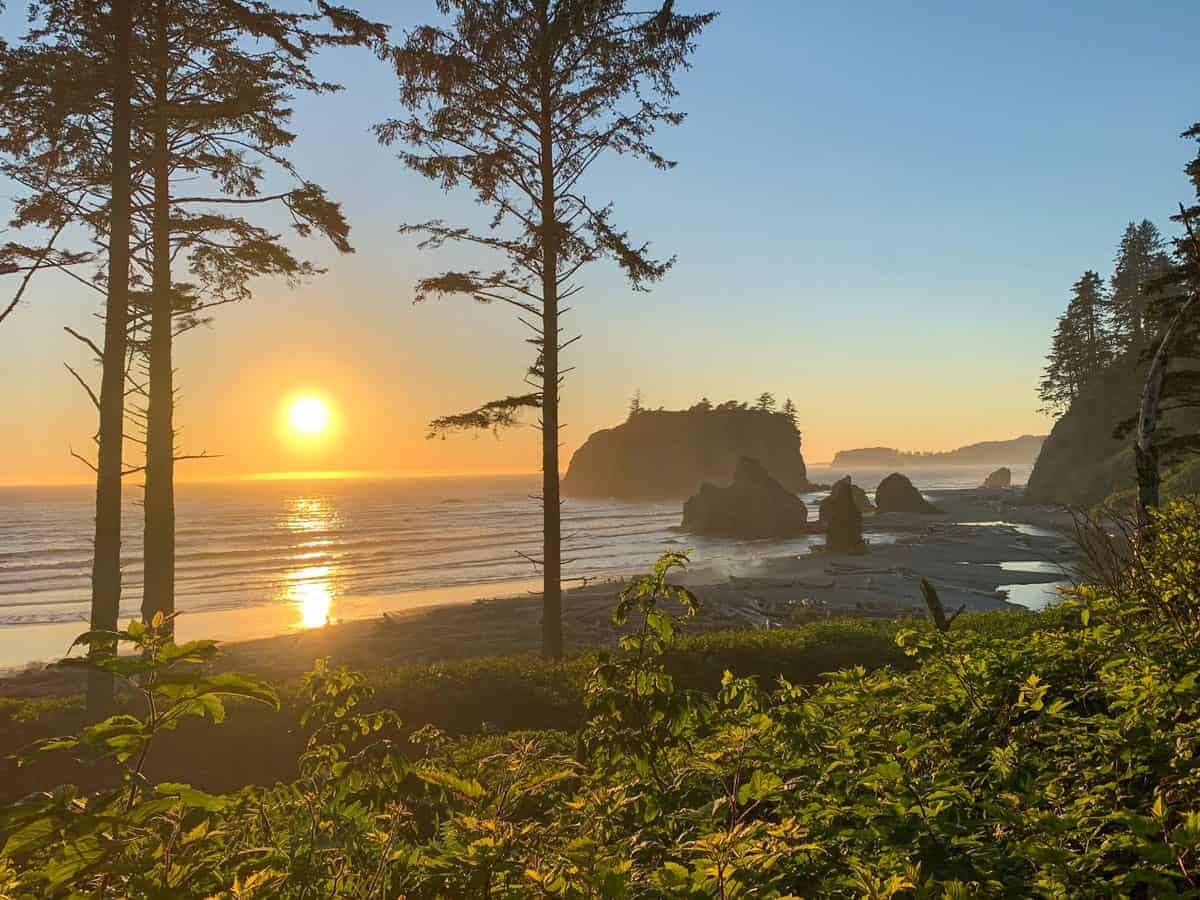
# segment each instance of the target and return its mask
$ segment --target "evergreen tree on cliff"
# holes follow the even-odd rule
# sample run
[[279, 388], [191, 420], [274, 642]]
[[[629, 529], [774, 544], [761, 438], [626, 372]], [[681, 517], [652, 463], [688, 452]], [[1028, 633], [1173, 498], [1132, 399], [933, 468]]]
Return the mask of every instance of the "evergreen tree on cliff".
[[1164, 239], [1155, 225], [1147, 219], [1139, 223], [1129, 223], [1122, 237], [1115, 262], [1106, 307], [1114, 342], [1119, 350], [1142, 348], [1154, 330], [1150, 320], [1154, 286], [1169, 271], [1171, 264]]
[[629, 408], [629, 418], [632, 418], [643, 411], [642, 400], [642, 395], [640, 389], [635, 391], [635, 392], [630, 401]]
[[794, 427], [798, 425], [798, 410], [790, 397], [786, 398], [781, 411], [784, 416], [787, 417]]
[[[1199, 145], [1196, 155], [1184, 170], [1193, 184], [1194, 198], [1190, 205], [1180, 204], [1178, 215], [1172, 218], [1183, 226], [1184, 233], [1175, 243], [1175, 264], [1157, 281], [1148, 319], [1158, 325], [1147, 348], [1148, 368], [1137, 413], [1119, 425], [1116, 431], [1118, 437], [1135, 432], [1134, 450], [1137, 475], [1139, 520], [1143, 530], [1150, 527], [1150, 510], [1158, 506], [1161, 477], [1160, 466], [1163, 461], [1175, 461], [1187, 454], [1200, 452], [1200, 435], [1193, 429], [1175, 430], [1167, 418], [1171, 412], [1200, 409], [1200, 201], [1200, 149]], [[1183, 137], [1200, 143], [1200, 122], [1183, 133]]]
[[399, 157], [407, 166], [449, 190], [464, 185], [493, 213], [488, 226], [478, 230], [434, 221], [402, 229], [423, 236], [423, 246], [437, 248], [454, 241], [501, 254], [505, 261], [497, 269], [450, 271], [417, 284], [417, 301], [432, 295], [458, 294], [513, 307], [532, 331], [537, 357], [527, 375], [534, 392], [499, 399], [470, 412], [431, 423], [432, 431], [511, 424], [522, 407], [540, 408], [543, 484], [543, 654], [556, 657], [562, 654], [559, 450], [559, 393], [564, 373], [559, 353], [575, 339], [563, 338], [563, 303], [582, 290], [575, 278], [588, 263], [607, 257], [619, 263], [634, 290], [645, 290], [665, 275], [672, 261], [657, 261], [614, 223], [612, 206], [587, 195], [584, 179], [596, 159], [613, 154], [634, 156], [666, 171], [675, 164], [655, 151], [649, 142], [658, 125], [679, 125], [684, 115], [672, 109], [675, 73], [688, 65], [699, 35], [716, 14], [678, 15], [669, 0], [657, 11], [635, 11], [623, 0], [437, 0], [442, 22], [413, 28], [392, 54], [406, 115], [376, 126], [382, 143], [404, 145]]
[[1112, 342], [1104, 317], [1106, 301], [1103, 284], [1097, 272], [1089, 270], [1073, 286], [1071, 299], [1065, 312], [1059, 319], [1039, 390], [1039, 396], [1048, 412], [1062, 412], [1083, 391], [1088, 381], [1102, 370], [1112, 358]]

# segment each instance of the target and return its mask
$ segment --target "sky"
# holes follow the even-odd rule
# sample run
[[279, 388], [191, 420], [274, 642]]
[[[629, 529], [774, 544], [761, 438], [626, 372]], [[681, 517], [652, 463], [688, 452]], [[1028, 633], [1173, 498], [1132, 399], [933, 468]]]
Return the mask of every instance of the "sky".
[[[684, 125], [661, 132], [656, 145], [680, 165], [668, 174], [626, 159], [603, 162], [586, 185], [591, 197], [615, 203], [615, 222], [678, 263], [650, 293], [633, 293], [607, 263], [588, 270], [565, 327], [584, 336], [567, 352], [572, 371], [563, 391], [564, 461], [593, 431], [620, 423], [636, 389], [647, 407], [681, 408], [701, 398], [750, 400], [765, 390], [795, 400], [808, 461], [829, 461], [838, 449], [879, 445], [929, 451], [1047, 431], [1052, 423], [1037, 412], [1036, 387], [1051, 331], [1079, 274], [1089, 267], [1107, 275], [1121, 230], [1132, 219], [1151, 218], [1171, 234], [1170, 212], [1190, 194], [1182, 168], [1196, 151], [1178, 134], [1200, 118], [1200, 59], [1194, 52], [1200, 5], [1185, 2], [825, 3], [757, 0], [728, 5], [702, 38], [692, 69], [679, 78]], [[455, 298], [413, 304], [414, 281], [454, 264], [487, 260], [419, 250], [397, 226], [432, 219], [478, 225], [484, 214], [465, 193], [448, 194], [408, 171], [370, 135], [371, 124], [400, 112], [393, 74], [364, 51], [327, 52], [315, 66], [322, 77], [346, 85], [339, 95], [296, 100], [294, 161], [345, 206], [356, 254], [342, 257], [314, 240], [292, 244], [329, 270], [296, 290], [266, 279], [255, 283], [253, 300], [217, 311], [212, 326], [181, 337], [177, 348], [180, 450], [217, 458], [180, 464], [179, 480], [236, 478], [257, 473], [332, 470], [414, 475], [536, 471], [539, 439], [534, 429], [427, 441], [426, 422], [519, 390], [530, 355], [521, 327], [504, 309]], [[0, 484], [87, 481], [92, 476], [68, 452], [89, 450], [95, 412], [62, 363], [86, 367], [90, 361], [63, 326], [100, 334], [97, 296], [58, 275], [45, 275], [0, 330]], [[326, 399], [333, 425], [320, 439], [299, 440], [284, 426], [288, 402], [306, 392]], [[433, 18], [433, 0], [359, 0], [358, 9], [400, 31]], [[9, 4], [0, 28], [10, 39], [22, 29], [21, 4]], [[0, 281], [0, 298], [15, 287], [11, 278]], [[709, 8], [680, 0], [680, 12]]]

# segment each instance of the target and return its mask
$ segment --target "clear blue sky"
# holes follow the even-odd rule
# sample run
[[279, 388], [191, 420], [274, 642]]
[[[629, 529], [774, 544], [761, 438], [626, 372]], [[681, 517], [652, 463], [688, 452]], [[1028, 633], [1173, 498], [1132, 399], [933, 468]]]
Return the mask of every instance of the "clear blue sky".
[[[586, 337], [571, 353], [578, 369], [565, 394], [568, 453], [593, 430], [619, 420], [629, 395], [640, 386], [649, 405], [684, 406], [701, 396], [748, 399], [765, 389], [797, 400], [810, 459], [828, 459], [839, 448], [871, 443], [932, 450], [1047, 428], [1034, 392], [1049, 333], [1074, 280], [1087, 267], [1106, 273], [1124, 223], [1148, 216], [1170, 231], [1169, 213], [1190, 191], [1181, 169], [1196, 150], [1177, 135], [1200, 117], [1200, 4], [1087, 2], [809, 4], [771, 1], [729, 5], [704, 37], [692, 70], [679, 80], [687, 123], [658, 142], [681, 166], [666, 176], [625, 160], [603, 165], [588, 186], [595, 197], [616, 202], [618, 222], [680, 262], [664, 283], [648, 295], [629, 294], [611, 268], [593, 270], [573, 321]], [[283, 393], [300, 383], [329, 391], [343, 413], [344, 439], [320, 458], [283, 460], [278, 468], [535, 469], [533, 436], [427, 444], [422, 423], [517, 387], [529, 353], [505, 312], [448, 301], [413, 308], [411, 282], [454, 258], [420, 253], [394, 230], [402, 220], [479, 220], [468, 196], [446, 196], [408, 173], [367, 134], [370, 124], [397, 111], [392, 75], [365, 53], [335, 53], [322, 60], [321, 75], [347, 84], [343, 95], [297, 102], [299, 166], [343, 201], [355, 231], [356, 257], [337, 260], [318, 250], [332, 272], [297, 292], [265, 283], [252, 303], [220, 312], [213, 331], [186, 337], [180, 355], [184, 433], [197, 445], [230, 454], [212, 473], [258, 470], [277, 442], [269, 421]], [[92, 300], [49, 278], [24, 310], [0, 329], [0, 378], [16, 395], [0, 415], [0, 429], [17, 435], [0, 458], [12, 479], [73, 472], [64, 445], [85, 443], [92, 422], [59, 363], [79, 357], [59, 327], [86, 325]], [[433, 2], [371, 2], [358, 8], [400, 29], [431, 17]], [[226, 419], [233, 402], [263, 428], [231, 432]]]

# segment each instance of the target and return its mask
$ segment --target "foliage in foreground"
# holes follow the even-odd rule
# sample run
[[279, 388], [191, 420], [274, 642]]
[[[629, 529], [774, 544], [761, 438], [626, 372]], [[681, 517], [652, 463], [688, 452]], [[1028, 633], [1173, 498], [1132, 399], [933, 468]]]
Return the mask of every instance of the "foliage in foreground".
[[[178, 785], [138, 786], [135, 778], [115, 800], [77, 797], [67, 788], [13, 807], [4, 816], [0, 885], [13, 896], [57, 896], [76, 891], [136, 896], [681, 897], [1200, 896], [1200, 511], [1179, 503], [1161, 514], [1154, 542], [1141, 548], [1126, 577], [1107, 588], [1084, 588], [1051, 613], [1040, 629], [909, 629], [896, 639], [920, 663], [913, 671], [843, 669], [815, 688], [780, 682], [771, 690], [728, 674], [716, 696], [680, 689], [664, 661], [694, 600], [666, 578], [686, 558], [672, 553], [622, 594], [616, 614], [642, 624], [617, 653], [598, 661], [585, 683], [588, 723], [577, 736], [547, 732], [457, 741], [425, 728], [406, 752], [392, 739], [398, 723], [386, 711], [366, 712], [370, 687], [361, 675], [320, 665], [307, 679], [309, 740], [296, 782], [216, 797]], [[93, 733], [83, 744], [105, 746], [105, 735]]]

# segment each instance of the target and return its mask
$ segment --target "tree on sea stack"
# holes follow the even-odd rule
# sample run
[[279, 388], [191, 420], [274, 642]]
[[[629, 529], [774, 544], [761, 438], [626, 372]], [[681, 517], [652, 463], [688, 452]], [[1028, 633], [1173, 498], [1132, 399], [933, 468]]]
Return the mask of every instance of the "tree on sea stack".
[[432, 422], [431, 435], [464, 428], [495, 428], [514, 424], [523, 408], [540, 409], [543, 481], [543, 654], [556, 657], [562, 654], [559, 456], [559, 392], [565, 372], [559, 354], [577, 338], [564, 339], [560, 318], [569, 309], [561, 304], [581, 292], [576, 277], [587, 264], [607, 257], [617, 262], [636, 292], [663, 278], [674, 260], [658, 261], [613, 222], [613, 207], [588, 195], [583, 181], [590, 167], [605, 154], [631, 155], [665, 171], [675, 166], [649, 144], [657, 125], [678, 125], [685, 117], [670, 106], [677, 93], [672, 76], [687, 66], [699, 35], [716, 14], [681, 15], [669, 0], [657, 11], [633, 11], [624, 0], [437, 0], [444, 23], [413, 28], [391, 54], [406, 115], [375, 126], [380, 142], [405, 146], [399, 157], [407, 166], [449, 190], [463, 185], [493, 214], [485, 228], [456, 227], [439, 221], [404, 226], [401, 232], [421, 235], [423, 249], [458, 242], [505, 258], [499, 268], [448, 271], [417, 283], [416, 301], [435, 295], [457, 294], [512, 307], [531, 330], [537, 357], [526, 378], [533, 390]]
[[791, 398], [787, 397], [782, 408], [782, 413], [790, 421], [793, 426], [797, 426], [798, 422], [798, 410]]

